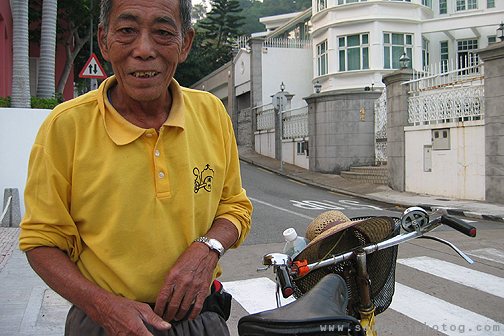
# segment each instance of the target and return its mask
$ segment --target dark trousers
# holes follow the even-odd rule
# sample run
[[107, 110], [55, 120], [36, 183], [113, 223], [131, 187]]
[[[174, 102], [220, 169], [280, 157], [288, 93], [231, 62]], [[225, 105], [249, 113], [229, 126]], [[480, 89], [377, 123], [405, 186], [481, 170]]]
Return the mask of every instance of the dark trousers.
[[[183, 320], [172, 323], [172, 329], [161, 331], [156, 329], [149, 325], [146, 325], [147, 329], [155, 336], [229, 336], [229, 332], [225, 320], [217, 313], [208, 311], [200, 314], [194, 321]], [[69, 311], [65, 327], [65, 336], [108, 336], [104, 329], [93, 321], [79, 308], [74, 305]]]
[[[211, 290], [211, 294], [205, 299], [201, 313], [195, 320], [189, 321], [185, 318], [179, 321], [171, 321], [172, 328], [165, 331], [160, 331], [146, 324], [147, 329], [155, 336], [229, 336], [229, 332], [226, 322], [230, 314], [231, 302], [231, 295], [223, 290], [222, 285], [216, 279]], [[68, 313], [65, 328], [65, 336], [107, 336], [105, 330], [93, 321], [77, 306], [73, 305]]]

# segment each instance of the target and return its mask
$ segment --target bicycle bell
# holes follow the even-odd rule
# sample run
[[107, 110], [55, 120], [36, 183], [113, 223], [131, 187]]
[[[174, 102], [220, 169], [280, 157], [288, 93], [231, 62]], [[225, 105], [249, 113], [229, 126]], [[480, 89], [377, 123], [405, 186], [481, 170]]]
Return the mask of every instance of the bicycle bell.
[[401, 226], [406, 232], [410, 232], [417, 231], [419, 232], [429, 224], [429, 216], [427, 212], [423, 208], [419, 207], [410, 207], [404, 211], [401, 217]]

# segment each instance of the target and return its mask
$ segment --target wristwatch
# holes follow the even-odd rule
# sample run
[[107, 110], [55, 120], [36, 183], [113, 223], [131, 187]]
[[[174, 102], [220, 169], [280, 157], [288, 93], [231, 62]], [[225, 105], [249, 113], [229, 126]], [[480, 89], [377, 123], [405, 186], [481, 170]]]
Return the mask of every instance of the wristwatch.
[[196, 239], [195, 238], [194, 242], [201, 242], [207, 245], [210, 249], [218, 253], [219, 258], [223, 256], [225, 252], [225, 250], [223, 246], [218, 240], [210, 238], [204, 237], [200, 237]]

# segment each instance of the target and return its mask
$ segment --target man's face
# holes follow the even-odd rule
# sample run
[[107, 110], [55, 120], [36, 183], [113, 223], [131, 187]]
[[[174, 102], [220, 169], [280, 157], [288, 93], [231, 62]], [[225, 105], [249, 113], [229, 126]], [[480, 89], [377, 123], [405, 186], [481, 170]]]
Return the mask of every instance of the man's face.
[[186, 34], [185, 38], [182, 38], [179, 0], [114, 0], [107, 33], [100, 24], [98, 32], [98, 38], [103, 57], [111, 62], [118, 81], [119, 93], [123, 99], [131, 98], [137, 101], [150, 101], [158, 99], [163, 100], [168, 93], [168, 87], [175, 72], [178, 63], [183, 62], [189, 52], [194, 34], [192, 29]]

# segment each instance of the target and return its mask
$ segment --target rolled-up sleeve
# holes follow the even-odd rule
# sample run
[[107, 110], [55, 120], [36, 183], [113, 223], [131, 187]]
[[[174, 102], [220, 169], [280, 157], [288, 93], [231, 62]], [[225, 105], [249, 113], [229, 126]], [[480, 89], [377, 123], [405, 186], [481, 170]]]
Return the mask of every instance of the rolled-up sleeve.
[[[82, 244], [79, 233], [70, 213], [71, 181], [68, 165], [68, 148], [64, 148], [64, 141], [57, 141], [58, 136], [53, 137], [53, 142], [46, 129], [51, 127], [46, 124], [42, 126], [31, 152], [28, 171], [28, 176], [24, 196], [26, 211], [21, 224], [21, 231], [19, 239], [19, 247], [23, 252], [42, 246], [56, 247], [66, 252], [72, 261], [76, 261], [82, 251]], [[54, 157], [51, 153], [61, 154], [61, 157]]]

